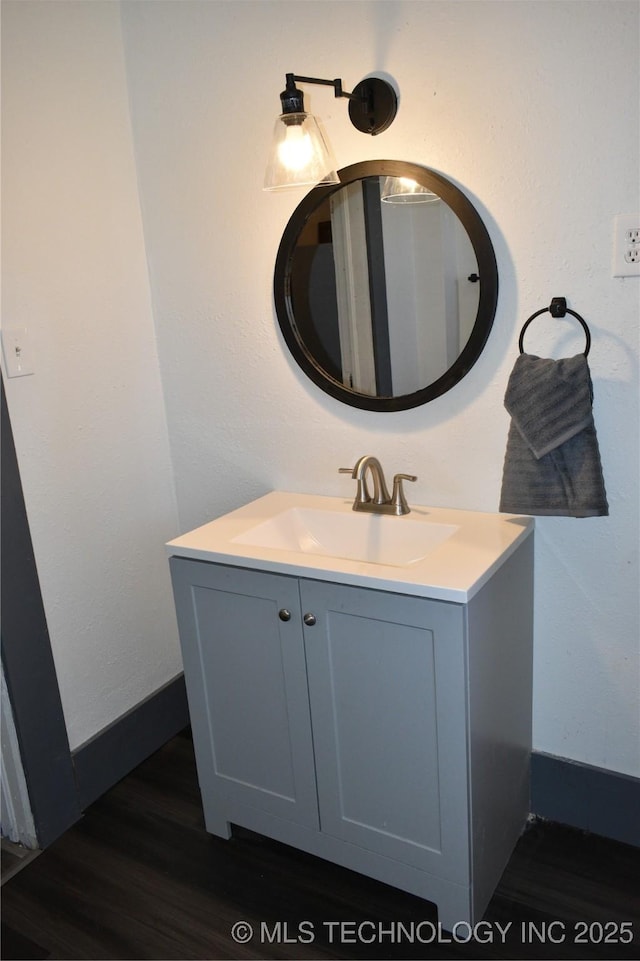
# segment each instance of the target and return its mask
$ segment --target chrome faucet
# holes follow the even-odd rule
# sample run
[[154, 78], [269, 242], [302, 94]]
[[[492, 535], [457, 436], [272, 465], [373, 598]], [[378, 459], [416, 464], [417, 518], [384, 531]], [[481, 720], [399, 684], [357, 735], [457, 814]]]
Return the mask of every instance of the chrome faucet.
[[[353, 505], [353, 510], [382, 514], [389, 514], [400, 516], [410, 512], [404, 493], [402, 480], [417, 481], [416, 475], [400, 474], [394, 476], [392, 495], [390, 497], [386, 483], [382, 467], [378, 459], [371, 455], [366, 455], [359, 458], [354, 468], [339, 468], [340, 473], [349, 473], [357, 483], [356, 496]], [[371, 496], [367, 483], [367, 474], [370, 474], [373, 484], [373, 496]]]

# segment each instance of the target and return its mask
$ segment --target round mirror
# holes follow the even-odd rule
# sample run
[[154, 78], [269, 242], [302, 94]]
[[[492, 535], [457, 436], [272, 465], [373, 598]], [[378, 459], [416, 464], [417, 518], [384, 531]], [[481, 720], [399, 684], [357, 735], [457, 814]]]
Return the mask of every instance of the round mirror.
[[283, 234], [276, 261], [274, 287], [277, 316], [285, 341], [302, 370], [323, 390], [351, 406], [382, 411], [409, 409], [431, 400], [450, 389], [470, 370], [482, 351], [494, 320], [498, 287], [497, 265], [490, 237], [478, 213], [463, 193], [443, 176], [419, 165], [395, 161], [375, 161], [356, 164], [339, 171], [340, 184], [314, 188], [297, 207]]

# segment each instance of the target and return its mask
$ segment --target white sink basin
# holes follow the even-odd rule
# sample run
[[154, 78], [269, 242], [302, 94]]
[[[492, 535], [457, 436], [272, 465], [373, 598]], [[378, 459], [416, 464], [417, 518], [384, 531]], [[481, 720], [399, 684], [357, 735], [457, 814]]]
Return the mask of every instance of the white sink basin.
[[400, 517], [308, 508], [292, 507], [259, 524], [233, 539], [233, 543], [361, 561], [368, 563], [398, 566], [412, 565], [424, 559], [430, 551], [459, 530], [454, 524], [428, 523], [412, 520], [409, 515]]
[[170, 555], [300, 577], [311, 578], [461, 603], [468, 602], [533, 528], [532, 517], [411, 505], [411, 514], [400, 517], [353, 512], [352, 499], [282, 492], [273, 492], [171, 541], [166, 548]]

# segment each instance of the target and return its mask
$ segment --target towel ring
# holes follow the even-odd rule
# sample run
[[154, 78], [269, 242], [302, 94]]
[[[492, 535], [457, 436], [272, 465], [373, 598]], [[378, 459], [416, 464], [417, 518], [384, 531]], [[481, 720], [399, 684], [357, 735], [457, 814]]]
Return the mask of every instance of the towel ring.
[[566, 299], [562, 297], [556, 297], [552, 299], [550, 306], [537, 311], [528, 318], [522, 328], [519, 339], [519, 351], [521, 355], [524, 351], [523, 347], [524, 335], [526, 330], [534, 319], [547, 311], [551, 313], [553, 317], [559, 318], [564, 317], [567, 313], [570, 314], [578, 320], [584, 330], [586, 341], [584, 356], [588, 356], [591, 344], [591, 337], [589, 329], [583, 318], [576, 312], [570, 309], [566, 305]]

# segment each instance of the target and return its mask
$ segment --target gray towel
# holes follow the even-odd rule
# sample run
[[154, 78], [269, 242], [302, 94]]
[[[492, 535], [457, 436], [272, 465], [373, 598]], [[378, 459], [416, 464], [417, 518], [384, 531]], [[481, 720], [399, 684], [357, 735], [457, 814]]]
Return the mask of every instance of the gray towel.
[[560, 360], [546, 359], [522, 353], [516, 361], [505, 393], [505, 407], [512, 416], [504, 464], [500, 512], [583, 517], [609, 515], [592, 409], [592, 384], [586, 357], [582, 354]]

